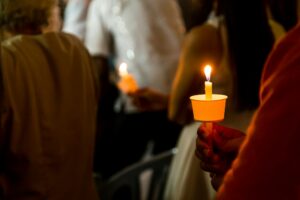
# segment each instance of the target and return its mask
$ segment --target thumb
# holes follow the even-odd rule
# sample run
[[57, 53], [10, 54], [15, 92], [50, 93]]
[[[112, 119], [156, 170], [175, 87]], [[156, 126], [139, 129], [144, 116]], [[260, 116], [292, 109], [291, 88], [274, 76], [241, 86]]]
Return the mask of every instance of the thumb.
[[243, 142], [245, 137], [238, 137], [240, 138], [235, 138], [228, 140], [225, 143], [222, 148], [223, 151], [226, 152], [234, 152], [238, 151], [240, 147]]
[[239, 131], [234, 129], [221, 126], [215, 126], [214, 130], [213, 131], [213, 142], [216, 146], [216, 147], [224, 152], [233, 152], [237, 151], [244, 140], [245, 138], [245, 134]]

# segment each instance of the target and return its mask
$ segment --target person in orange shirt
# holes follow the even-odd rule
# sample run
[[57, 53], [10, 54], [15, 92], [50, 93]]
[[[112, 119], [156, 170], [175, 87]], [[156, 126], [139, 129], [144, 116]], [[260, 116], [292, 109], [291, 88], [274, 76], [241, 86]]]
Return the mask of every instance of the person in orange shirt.
[[206, 129], [203, 125], [199, 127], [196, 149], [196, 154], [201, 161], [201, 165], [203, 169], [211, 173], [212, 181], [213, 186], [218, 189], [217, 200], [264, 200], [268, 199], [277, 200], [300, 200], [300, 150], [299, 146], [300, 140], [299, 128], [300, 120], [299, 116], [300, 110], [299, 104], [300, 100], [300, 95], [298, 87], [300, 80], [300, 36], [300, 24], [290, 31], [272, 51], [266, 63], [262, 77], [260, 92], [260, 105], [249, 126], [246, 135], [239, 131], [215, 124], [211, 132]]

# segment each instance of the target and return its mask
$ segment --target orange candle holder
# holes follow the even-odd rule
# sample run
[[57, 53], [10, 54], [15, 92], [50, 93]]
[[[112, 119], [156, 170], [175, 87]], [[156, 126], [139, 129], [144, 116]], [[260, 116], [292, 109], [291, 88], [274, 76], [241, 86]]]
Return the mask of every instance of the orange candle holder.
[[135, 92], [138, 88], [137, 84], [134, 78], [130, 75], [126, 75], [121, 78], [117, 84], [118, 88], [124, 93], [126, 94], [131, 92]]
[[209, 122], [216, 122], [221, 121], [224, 119], [226, 103], [226, 99], [229, 98], [225, 95], [217, 94], [213, 94], [211, 99], [207, 99], [205, 94], [201, 94], [199, 95], [195, 95], [190, 97], [191, 103], [192, 101], [192, 106], [194, 118], [196, 121]]

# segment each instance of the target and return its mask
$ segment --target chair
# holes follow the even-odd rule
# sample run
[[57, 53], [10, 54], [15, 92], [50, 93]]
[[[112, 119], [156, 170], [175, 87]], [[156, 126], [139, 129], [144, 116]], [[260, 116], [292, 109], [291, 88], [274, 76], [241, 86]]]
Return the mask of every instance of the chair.
[[107, 183], [102, 187], [101, 194], [102, 200], [140, 200], [141, 192], [140, 175], [147, 170], [151, 170], [152, 174], [151, 176], [146, 199], [149, 200], [157, 200], [162, 199], [165, 184], [168, 173], [169, 166], [171, 162], [173, 157], [176, 153], [176, 148], [171, 150], [152, 157], [149, 159], [132, 165], [124, 169], [111, 177]]

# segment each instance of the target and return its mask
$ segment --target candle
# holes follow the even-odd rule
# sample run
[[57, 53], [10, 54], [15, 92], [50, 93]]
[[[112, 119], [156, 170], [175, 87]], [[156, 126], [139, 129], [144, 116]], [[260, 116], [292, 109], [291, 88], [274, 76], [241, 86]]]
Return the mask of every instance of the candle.
[[[212, 100], [212, 81], [211, 83], [210, 79], [212, 68], [210, 65], [206, 65], [204, 69], [205, 77], [206, 75], [205, 88], [205, 96], [206, 100]], [[211, 133], [213, 126], [214, 125], [210, 122], [206, 122], [205, 125]]]
[[204, 69], [205, 77], [206, 75], [205, 88], [205, 95], [207, 100], [211, 100], [212, 98], [212, 82], [210, 80], [211, 73], [212, 69], [210, 65], [206, 65]]
[[128, 93], [133, 92], [138, 89], [137, 84], [134, 78], [131, 74], [128, 73], [127, 69], [128, 67], [126, 63], [121, 63], [120, 67], [119, 68], [119, 75], [121, 78], [118, 84], [119, 89], [125, 93]]
[[210, 132], [212, 132], [213, 124], [213, 122], [218, 122], [223, 120], [224, 118], [227, 95], [217, 94], [213, 94], [212, 87], [213, 83], [210, 81], [212, 69], [212, 67], [208, 65], [204, 67], [204, 72], [206, 76], [205, 87], [205, 94], [200, 94], [191, 96], [190, 98], [192, 105], [193, 112], [194, 118], [195, 120], [203, 122], [203, 123], [207, 128]]

